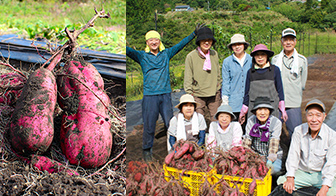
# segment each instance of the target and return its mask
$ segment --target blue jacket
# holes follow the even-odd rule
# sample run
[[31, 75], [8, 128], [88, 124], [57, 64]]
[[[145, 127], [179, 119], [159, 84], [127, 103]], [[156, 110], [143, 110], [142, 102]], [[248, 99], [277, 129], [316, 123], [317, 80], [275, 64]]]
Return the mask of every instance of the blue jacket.
[[244, 62], [244, 66], [242, 67], [233, 55], [233, 54], [228, 57], [224, 59], [222, 67], [222, 79], [223, 77], [222, 86], [222, 96], [225, 96], [224, 95], [229, 97], [229, 104], [232, 108], [233, 112], [240, 112], [240, 111], [242, 107], [245, 89], [246, 80], [246, 76], [249, 69], [251, 68], [252, 64], [252, 57], [248, 54], [246, 53], [245, 61]]
[[156, 56], [150, 52], [146, 53], [145, 51], [138, 51], [133, 49], [129, 47], [126, 47], [126, 55], [133, 59], [135, 61], [140, 64], [143, 74], [143, 95], [156, 95], [163, 94], [171, 92], [171, 88], [169, 72], [169, 63], [170, 59], [187, 45], [195, 36], [194, 32], [188, 36], [174, 46], [159, 52]]

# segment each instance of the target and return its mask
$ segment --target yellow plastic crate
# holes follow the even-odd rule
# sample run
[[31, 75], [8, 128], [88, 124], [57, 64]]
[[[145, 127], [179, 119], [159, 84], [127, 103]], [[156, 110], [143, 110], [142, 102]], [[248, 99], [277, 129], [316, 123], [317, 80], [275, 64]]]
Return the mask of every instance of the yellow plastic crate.
[[[252, 183], [253, 179], [249, 178], [245, 178], [232, 176], [226, 175], [214, 174], [210, 177], [209, 182], [214, 185], [215, 184], [223, 178], [228, 183], [230, 187], [234, 188], [238, 186], [240, 192], [242, 192], [246, 195], [248, 195], [249, 189], [249, 185]], [[256, 188], [255, 188], [253, 196], [265, 196], [270, 194], [271, 192], [272, 180], [271, 171], [270, 169], [264, 178], [265, 179], [260, 180], [256, 180], [256, 184], [257, 184]], [[216, 186], [217, 191], [219, 188], [220, 184]]]
[[215, 169], [212, 170], [208, 172], [204, 172], [184, 171], [183, 175], [181, 170], [171, 167], [169, 167], [164, 164], [163, 166], [165, 179], [166, 181], [170, 181], [172, 177], [173, 178], [180, 181], [183, 186], [189, 189], [190, 193], [190, 196], [198, 196], [199, 194], [199, 190], [203, 183], [204, 183], [205, 179], [210, 179], [211, 176], [216, 173]]

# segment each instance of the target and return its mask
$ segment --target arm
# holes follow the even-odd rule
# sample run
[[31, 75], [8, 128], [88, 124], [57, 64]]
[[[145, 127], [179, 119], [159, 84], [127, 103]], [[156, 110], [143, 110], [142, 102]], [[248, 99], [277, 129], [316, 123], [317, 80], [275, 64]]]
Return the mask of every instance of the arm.
[[246, 79], [245, 90], [243, 104], [247, 106], [249, 106], [249, 98], [250, 82], [250, 69], [247, 73]]
[[235, 126], [233, 128], [233, 137], [232, 146], [238, 146], [242, 145], [242, 134], [243, 132], [240, 124], [236, 122], [230, 122], [232, 123], [231, 126]]
[[275, 86], [278, 93], [279, 99], [280, 101], [284, 101], [284, 97], [283, 86], [280, 70], [277, 66], [274, 66], [275, 68], [274, 74]]
[[126, 46], [126, 55], [135, 61], [140, 64], [140, 52], [130, 47]]
[[223, 104], [229, 104], [230, 86], [230, 82], [231, 80], [230, 75], [230, 71], [229, 66], [227, 60], [229, 57], [223, 61], [222, 68], [222, 96]]
[[193, 94], [192, 87], [193, 76], [192, 63], [192, 59], [190, 53], [189, 53], [186, 58], [185, 63], [184, 81], [184, 88], [185, 92], [189, 94]]
[[307, 80], [308, 70], [308, 65], [306, 57], [305, 59], [304, 63], [305, 61], [302, 71], [301, 82], [302, 86], [302, 90], [306, 89], [305, 88], [305, 85]]
[[300, 160], [300, 153], [301, 149], [300, 148], [301, 144], [301, 140], [302, 136], [301, 135], [302, 133], [301, 128], [302, 130], [302, 125], [297, 127], [296, 127], [292, 136], [291, 142], [288, 154], [289, 159], [287, 159], [286, 164], [287, 173], [286, 174], [287, 177], [294, 177], [296, 171], [297, 171]]
[[169, 59], [170, 59], [186, 46], [195, 36], [195, 34], [193, 31], [192, 33], [177, 44], [170, 48], [167, 49], [169, 50], [168, 55]]
[[326, 154], [326, 161], [321, 171], [322, 177], [322, 185], [326, 185], [330, 187], [333, 185], [334, 178], [336, 173], [336, 162], [335, 164], [336, 156], [336, 141], [335, 134], [332, 134], [328, 135], [328, 140], [329, 146], [328, 150]]
[[249, 135], [250, 131], [252, 128], [254, 123], [253, 122], [251, 117], [250, 117], [247, 122], [246, 127], [246, 132], [244, 136], [243, 142], [243, 146], [251, 148], [252, 140], [251, 136]]
[[199, 140], [197, 144], [199, 145], [197, 146], [202, 146], [204, 144], [205, 140], [205, 130], [200, 130], [199, 133]]
[[213, 123], [217, 123], [217, 121], [213, 122], [211, 122], [209, 126], [209, 134], [207, 138], [207, 144], [208, 148], [215, 148], [217, 144], [216, 141], [215, 135], [213, 127]]
[[271, 120], [275, 120], [275, 123], [273, 127], [272, 128], [272, 132], [270, 137], [268, 153], [268, 160], [272, 161], [273, 163], [277, 158], [277, 154], [279, 146], [280, 138], [282, 127], [282, 122], [278, 119], [276, 117], [272, 117], [275, 118]]
[[217, 88], [221, 86], [222, 82], [221, 72], [219, 62], [218, 54], [215, 50], [216, 53], [215, 58], [216, 58], [216, 62], [215, 66], [216, 66], [218, 70], [217, 75]]
[[176, 141], [176, 137], [175, 137], [171, 135], [169, 135], [169, 142], [170, 144], [172, 149], [175, 149], [173, 147]]

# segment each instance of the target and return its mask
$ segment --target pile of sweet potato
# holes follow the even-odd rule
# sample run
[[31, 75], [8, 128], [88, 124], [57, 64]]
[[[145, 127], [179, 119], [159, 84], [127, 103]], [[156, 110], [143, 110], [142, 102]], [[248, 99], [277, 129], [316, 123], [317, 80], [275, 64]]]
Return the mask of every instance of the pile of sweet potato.
[[211, 170], [213, 166], [213, 162], [209, 153], [206, 152], [206, 149], [200, 148], [196, 143], [188, 141], [180, 140], [175, 143], [173, 147], [174, 151], [167, 155], [165, 159], [165, 164], [170, 167], [173, 167], [178, 169], [182, 169], [191, 170], [197, 172], [207, 172]]
[[126, 190], [128, 196], [144, 195], [165, 196], [181, 196], [190, 195], [189, 190], [182, 186], [177, 180], [173, 179], [168, 182], [164, 179], [164, 174], [163, 169], [161, 165], [153, 162], [148, 164], [142, 161], [129, 161], [126, 171]]
[[[8, 133], [8, 137], [12, 150], [21, 158], [28, 161], [41, 170], [45, 170], [51, 173], [59, 171], [61, 165], [55, 161], [41, 155], [49, 149], [54, 138], [54, 113], [57, 102], [63, 111], [63, 115], [60, 135], [62, 151], [71, 164], [80, 165], [85, 168], [96, 168], [105, 164], [110, 156], [112, 147], [111, 118], [109, 114], [109, 110], [110, 100], [104, 90], [104, 82], [101, 76], [93, 65], [80, 60], [76, 53], [76, 39], [81, 32], [93, 25], [94, 20], [98, 17], [109, 17], [104, 11], [98, 12], [95, 9], [96, 14], [82, 29], [71, 32], [66, 29], [69, 40], [61, 47], [54, 51], [52, 57], [45, 62], [41, 67], [29, 75], [28, 79], [21, 75], [16, 73], [11, 73], [0, 76], [0, 104], [15, 107], [11, 117]], [[62, 68], [57, 66], [62, 61], [66, 64]], [[69, 174], [77, 174], [76, 172], [70, 171]]]
[[268, 171], [264, 158], [250, 149], [242, 146], [235, 146], [226, 152], [220, 151], [216, 151], [217, 156], [215, 160], [215, 166], [218, 174], [223, 174], [233, 176], [239, 176], [244, 178], [263, 179], [266, 175]]

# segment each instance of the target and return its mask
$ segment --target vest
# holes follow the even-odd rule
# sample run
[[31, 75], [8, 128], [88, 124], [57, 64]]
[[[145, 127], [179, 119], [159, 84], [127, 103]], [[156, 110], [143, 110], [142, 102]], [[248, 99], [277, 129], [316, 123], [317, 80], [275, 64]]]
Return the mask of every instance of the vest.
[[227, 151], [232, 147], [233, 137], [233, 126], [231, 123], [230, 129], [226, 131], [224, 132], [226, 133], [219, 133], [218, 130], [218, 123], [212, 123], [212, 127], [214, 131], [215, 135], [216, 143], [217, 143], [217, 147], [220, 147], [223, 151]]
[[278, 93], [276, 89], [275, 82], [274, 73], [275, 67], [274, 65], [270, 65], [264, 73], [258, 73], [253, 65], [251, 69], [250, 69], [248, 73], [250, 76], [250, 80], [249, 101], [249, 105], [248, 118], [252, 115], [251, 111], [254, 105], [254, 103], [255, 99], [259, 96], [264, 96], [269, 97], [271, 101], [271, 105], [273, 106], [274, 110], [272, 114], [273, 116], [278, 117], [279, 117], [278, 105], [279, 105], [279, 98]]

